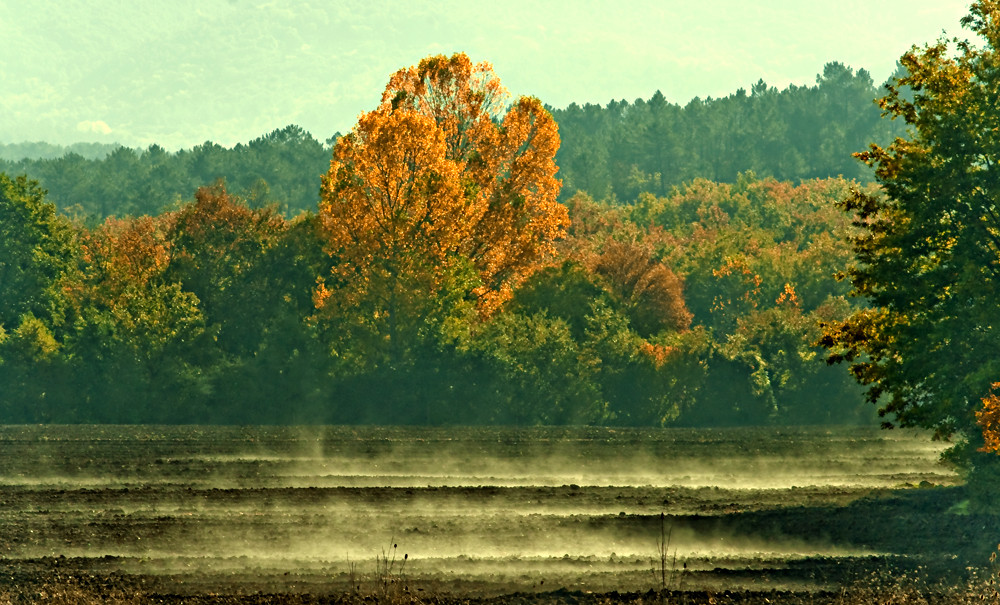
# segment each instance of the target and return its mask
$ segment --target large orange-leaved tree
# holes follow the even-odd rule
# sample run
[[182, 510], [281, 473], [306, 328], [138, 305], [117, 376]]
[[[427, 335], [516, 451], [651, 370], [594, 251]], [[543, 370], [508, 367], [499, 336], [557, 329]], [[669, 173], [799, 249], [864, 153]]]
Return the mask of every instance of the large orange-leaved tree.
[[568, 223], [566, 208], [556, 201], [560, 185], [554, 158], [560, 143], [556, 123], [536, 98], [523, 97], [508, 105], [508, 95], [488, 63], [473, 64], [464, 53], [451, 56], [433, 56], [392, 75], [377, 109], [361, 115], [353, 131], [337, 141], [328, 173], [323, 177], [319, 217], [326, 249], [336, 262], [332, 273], [319, 279], [315, 300], [319, 311], [342, 319], [349, 309], [355, 329], [351, 340], [365, 333], [375, 353], [384, 353], [391, 364], [402, 360], [407, 343], [434, 323], [445, 324], [461, 309], [487, 318], [511, 297], [513, 290], [554, 255], [553, 242], [564, 234]]

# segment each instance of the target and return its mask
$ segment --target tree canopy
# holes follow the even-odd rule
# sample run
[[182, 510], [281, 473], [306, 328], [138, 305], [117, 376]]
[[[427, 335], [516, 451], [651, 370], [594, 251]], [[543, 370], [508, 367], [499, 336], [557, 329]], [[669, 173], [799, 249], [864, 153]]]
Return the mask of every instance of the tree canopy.
[[10, 330], [16, 328], [21, 318], [26, 315], [40, 316], [51, 312], [51, 288], [56, 279], [72, 266], [75, 253], [75, 235], [68, 220], [56, 212], [56, 208], [45, 201], [45, 191], [35, 182], [23, 177], [12, 179], [0, 172], [0, 285], [0, 329]]
[[[860, 307], [845, 298], [849, 286], [831, 278], [852, 256], [843, 238], [850, 221], [832, 203], [845, 197], [853, 182], [838, 178], [785, 182], [737, 170], [729, 180], [653, 178], [644, 165], [606, 165], [623, 190], [576, 191], [559, 203], [560, 128], [537, 98], [509, 99], [491, 67], [460, 54], [428, 58], [391, 76], [380, 103], [329, 150], [294, 126], [229, 150], [210, 143], [173, 154], [155, 146], [141, 152], [119, 148], [100, 161], [74, 156], [23, 164], [59, 186], [50, 196], [28, 179], [7, 180], [3, 244], [26, 280], [0, 278], [0, 296], [8, 301], [0, 336], [0, 416], [8, 422], [237, 422], [282, 423], [715, 425], [866, 422], [871, 416], [849, 375], [818, 362], [819, 322], [841, 322]], [[687, 145], [709, 164], [727, 156], [738, 167], [731, 140], [721, 136], [716, 147], [673, 138], [681, 123], [650, 129], [644, 118], [627, 138], [591, 141], [600, 150], [670, 158], [669, 145]], [[723, 100], [694, 103], [682, 110], [694, 126], [712, 123]], [[671, 108], [655, 98], [648, 113], [619, 106], [618, 126], [640, 115], [658, 119]], [[857, 80], [833, 66], [823, 72], [830, 93]], [[764, 107], [772, 92], [761, 84], [747, 107]], [[63, 218], [51, 202], [84, 199]], [[863, 95], [856, 90], [830, 106], [849, 107]], [[747, 136], [740, 145], [755, 149], [761, 141]], [[317, 151], [325, 155], [326, 170], [316, 169]]]
[[473, 297], [482, 316], [489, 316], [554, 252], [553, 241], [565, 231], [566, 209], [556, 201], [558, 187], [554, 157], [559, 141], [555, 123], [536, 99], [521, 99], [507, 109], [504, 91], [488, 64], [473, 65], [465, 54], [431, 57], [392, 76], [378, 108], [362, 115], [353, 131], [337, 141], [329, 171], [323, 179], [319, 216], [325, 232], [327, 250], [336, 261], [331, 277], [321, 279], [316, 307], [338, 316], [359, 306], [369, 309], [366, 325], [388, 343], [388, 360], [393, 366], [402, 360], [401, 341], [430, 320], [441, 320], [455, 309], [441, 303], [450, 296]]
[[963, 24], [979, 37], [979, 41], [945, 40], [909, 51], [900, 60], [908, 73], [890, 85], [880, 104], [887, 116], [905, 122], [908, 134], [885, 147], [875, 144], [857, 156], [874, 168], [881, 192], [854, 191], [841, 206], [854, 216], [856, 232], [851, 241], [856, 259], [847, 272], [856, 294], [872, 305], [853, 314], [847, 322], [828, 325], [823, 342], [831, 350], [830, 361], [849, 361], [853, 375], [867, 388], [867, 398], [878, 404], [889, 423], [934, 429], [940, 437], [957, 434], [974, 446], [983, 443], [975, 425], [976, 413], [1000, 373], [1000, 298], [1000, 188], [997, 184], [1000, 156], [1000, 110], [1000, 3], [987, 0], [974, 2]]

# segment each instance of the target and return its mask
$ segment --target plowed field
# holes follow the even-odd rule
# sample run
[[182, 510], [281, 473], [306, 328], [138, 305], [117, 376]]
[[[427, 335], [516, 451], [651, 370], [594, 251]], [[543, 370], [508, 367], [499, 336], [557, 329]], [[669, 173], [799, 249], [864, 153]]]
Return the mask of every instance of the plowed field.
[[595, 594], [626, 601], [659, 589], [697, 599], [719, 594], [824, 594], [867, 578], [922, 574], [930, 580], [963, 578], [971, 567], [982, 567], [1000, 539], [1000, 529], [992, 519], [961, 514], [962, 492], [957, 475], [937, 460], [943, 446], [922, 434], [854, 428], [734, 429], [719, 430], [286, 428], [65, 426], [0, 426], [0, 585], [10, 590], [66, 578], [169, 598], [215, 595], [296, 595], [405, 594], [410, 599], [490, 598], [573, 601]]

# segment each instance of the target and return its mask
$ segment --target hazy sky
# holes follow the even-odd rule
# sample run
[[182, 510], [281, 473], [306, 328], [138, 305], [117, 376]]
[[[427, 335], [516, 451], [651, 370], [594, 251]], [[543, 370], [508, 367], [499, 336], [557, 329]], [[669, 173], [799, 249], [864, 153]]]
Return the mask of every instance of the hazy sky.
[[553, 107], [649, 97], [658, 89], [670, 100], [683, 104], [695, 96], [725, 96], [762, 78], [770, 85], [811, 84], [828, 60], [867, 69], [879, 83], [893, 72], [896, 59], [913, 44], [933, 41], [943, 33], [965, 36], [958, 23], [969, 7], [967, 0], [773, 0], [547, 1], [543, 0], [378, 2], [374, 0], [169, 0], [0, 0], [0, 143], [42, 140], [63, 145], [78, 141], [116, 142], [141, 148], [155, 142], [173, 150], [211, 140], [229, 146], [294, 122], [321, 140], [352, 127], [359, 113], [374, 108], [391, 73], [431, 54], [465, 51], [474, 61], [489, 61], [512, 94], [532, 94]]

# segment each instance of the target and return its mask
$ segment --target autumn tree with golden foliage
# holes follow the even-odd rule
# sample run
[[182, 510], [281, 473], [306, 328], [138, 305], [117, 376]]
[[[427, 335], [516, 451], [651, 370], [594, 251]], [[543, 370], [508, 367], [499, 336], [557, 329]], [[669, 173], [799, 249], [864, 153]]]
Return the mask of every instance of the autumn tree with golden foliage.
[[[202, 409], [185, 407], [197, 398], [184, 396], [196, 390], [197, 361], [211, 340], [196, 296], [168, 277], [173, 250], [168, 234], [174, 218], [168, 214], [160, 217], [118, 218], [110, 217], [96, 229], [81, 232], [82, 263], [80, 269], [67, 275], [60, 283], [64, 306], [62, 328], [67, 332], [66, 347], [74, 353], [68, 360], [65, 379], [76, 388], [71, 405], [82, 418], [100, 422], [165, 421], [172, 414], [189, 418], [198, 417]], [[142, 405], [137, 405], [135, 398], [137, 391], [146, 394]], [[174, 405], [160, 407], [154, 402], [172, 400]]]
[[473, 65], [465, 53], [450, 57], [434, 56], [392, 76], [378, 108], [361, 116], [353, 131], [336, 142], [329, 171], [323, 178], [319, 211], [326, 248], [337, 264], [331, 274], [320, 279], [314, 299], [319, 312], [338, 316], [348, 309], [364, 310], [353, 315], [356, 326], [388, 346], [390, 358], [399, 361], [401, 343], [426, 327], [428, 317], [446, 317], [463, 299], [473, 303], [481, 316], [490, 316], [510, 297], [514, 289], [543, 264], [554, 251], [552, 242], [564, 233], [568, 221], [565, 208], [556, 201], [559, 189], [554, 158], [559, 145], [558, 127], [537, 99], [523, 97], [507, 108], [507, 94], [487, 62]]
[[383, 95], [380, 110], [416, 112], [433, 120], [445, 141], [447, 158], [457, 163], [460, 169], [459, 181], [465, 198], [471, 207], [471, 235], [463, 240], [458, 251], [473, 261], [482, 282], [475, 292], [481, 313], [489, 315], [508, 299], [514, 289], [540, 267], [541, 261], [553, 253], [553, 241], [563, 236], [568, 225], [567, 209], [556, 201], [561, 183], [556, 177], [555, 156], [560, 144], [557, 124], [536, 98], [522, 97], [507, 108], [508, 94], [488, 63], [473, 64], [463, 52], [448, 58], [440, 55], [424, 59], [418, 66], [400, 70], [393, 75]]
[[135, 358], [154, 359], [175, 344], [186, 339], [193, 340], [203, 329], [203, 317], [197, 307], [197, 298], [166, 277], [171, 258], [172, 248], [167, 233], [174, 217], [168, 216], [119, 219], [111, 216], [96, 229], [81, 235], [85, 271], [64, 281], [63, 289], [76, 325], [76, 338], [92, 338], [95, 344], [104, 345], [102, 341], [114, 342], [120, 349], [128, 348]]

